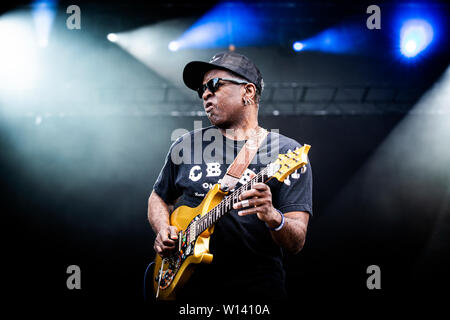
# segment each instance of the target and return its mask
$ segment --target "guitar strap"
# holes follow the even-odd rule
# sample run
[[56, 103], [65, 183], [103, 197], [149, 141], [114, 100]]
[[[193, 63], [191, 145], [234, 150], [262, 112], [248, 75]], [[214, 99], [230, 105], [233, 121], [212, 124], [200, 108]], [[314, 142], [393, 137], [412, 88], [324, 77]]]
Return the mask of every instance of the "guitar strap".
[[220, 188], [221, 190], [226, 192], [231, 190], [234, 188], [246, 169], [247, 169], [250, 163], [253, 159], [262, 143], [268, 134], [268, 132], [266, 129], [259, 127], [255, 135], [251, 136], [246, 142], [236, 157], [233, 162], [228, 168], [226, 173], [222, 180]]

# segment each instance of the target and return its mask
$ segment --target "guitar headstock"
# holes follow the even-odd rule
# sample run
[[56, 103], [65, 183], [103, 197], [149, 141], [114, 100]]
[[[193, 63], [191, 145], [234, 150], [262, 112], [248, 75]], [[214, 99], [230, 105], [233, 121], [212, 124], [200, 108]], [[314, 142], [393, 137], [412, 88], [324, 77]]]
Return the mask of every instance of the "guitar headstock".
[[276, 161], [269, 165], [268, 170], [268, 176], [271, 178], [275, 178], [281, 182], [283, 182], [291, 173], [300, 168], [304, 166], [308, 163], [308, 157], [307, 159], [308, 152], [311, 146], [306, 144], [299, 148], [298, 148], [291, 152], [284, 154], [279, 154]]

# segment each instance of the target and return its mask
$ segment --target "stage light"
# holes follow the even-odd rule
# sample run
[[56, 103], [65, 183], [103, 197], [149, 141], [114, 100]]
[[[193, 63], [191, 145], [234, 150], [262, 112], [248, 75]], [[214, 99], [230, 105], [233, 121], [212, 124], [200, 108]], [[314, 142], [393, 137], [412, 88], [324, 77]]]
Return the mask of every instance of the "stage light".
[[412, 40], [409, 40], [405, 45], [404, 47], [404, 51], [409, 54], [413, 53], [416, 50], [417, 46], [416, 42]]
[[407, 63], [416, 63], [437, 50], [444, 49], [446, 40], [447, 21], [443, 10], [438, 6], [430, 6], [425, 4], [410, 5], [398, 8], [392, 18], [391, 24], [394, 34], [392, 45], [396, 50], [396, 54]]
[[412, 58], [416, 56], [421, 52], [426, 49], [433, 39], [434, 34], [433, 29], [427, 21], [423, 20], [416, 19], [412, 19], [405, 22], [402, 27], [400, 33], [400, 48], [401, 52], [404, 56], [408, 58]]
[[318, 51], [337, 54], [342, 54], [355, 53], [361, 50], [364, 37], [362, 34], [363, 32], [359, 26], [352, 23], [347, 23], [345, 24], [338, 25], [322, 31], [315, 35], [309, 38], [294, 42], [293, 45], [293, 50], [298, 51]]
[[301, 42], [297, 41], [293, 43], [293, 47], [294, 51], [298, 51], [297, 52], [302, 50], [304, 48], [304, 44]]
[[33, 2], [32, 7], [32, 14], [34, 22], [37, 38], [38, 45], [41, 47], [47, 47], [50, 31], [54, 20], [56, 9], [57, 4], [55, 0], [38, 0]]
[[113, 33], [109, 33], [107, 36], [107, 39], [111, 42], [115, 43], [118, 39], [118, 38], [117, 34]]
[[0, 95], [19, 91], [32, 89], [36, 84], [36, 78], [39, 65], [38, 62], [38, 55], [34, 30], [33, 23], [28, 12], [23, 11], [6, 14], [0, 17], [0, 37], [1, 41], [0, 60]]
[[[166, 81], [173, 83], [180, 87], [184, 85], [179, 73], [182, 69], [188, 60], [195, 60], [198, 53], [185, 51], [179, 52], [182, 46], [177, 38], [187, 29], [193, 20], [173, 19], [151, 24], [148, 26], [143, 26], [133, 30], [123, 31], [117, 34], [117, 40], [115, 44], [127, 52], [136, 59], [148, 67], [153, 72]], [[176, 54], [172, 54], [176, 50]], [[186, 99], [190, 98], [187, 95]]]
[[267, 36], [260, 24], [256, 13], [251, 7], [244, 3], [238, 2], [229, 3], [225, 2], [217, 5], [198, 20], [176, 40], [179, 49], [190, 48], [214, 48], [221, 47], [226, 48], [231, 44], [237, 47], [243, 47], [251, 45], [259, 45], [267, 42]]
[[168, 46], [169, 50], [173, 52], [178, 51], [179, 47], [180, 49], [180, 44], [176, 41], [171, 41]]

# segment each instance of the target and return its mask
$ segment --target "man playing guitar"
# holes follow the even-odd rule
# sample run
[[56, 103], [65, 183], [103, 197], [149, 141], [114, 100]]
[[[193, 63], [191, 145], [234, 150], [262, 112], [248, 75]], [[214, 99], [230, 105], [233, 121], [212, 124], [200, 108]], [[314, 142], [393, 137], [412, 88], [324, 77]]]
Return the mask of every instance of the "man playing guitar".
[[[193, 61], [186, 65], [183, 74], [184, 83], [190, 88], [197, 91], [212, 126], [185, 134], [173, 143], [148, 201], [148, 219], [156, 235], [154, 251], [163, 258], [175, 250], [179, 230], [169, 224], [170, 208], [185, 205], [192, 207], [198, 206], [210, 187], [223, 179], [229, 163], [228, 154], [238, 154], [245, 141], [264, 131], [258, 124], [258, 112], [261, 94], [264, 86], [261, 74], [255, 64], [245, 56], [232, 52], [218, 53], [208, 62]], [[301, 170], [295, 171], [283, 182], [255, 183], [251, 189], [242, 193], [230, 212], [215, 224], [209, 248], [215, 257], [210, 265], [199, 265], [188, 282], [179, 293], [178, 298], [193, 300], [201, 296], [203, 300], [234, 299], [245, 299], [250, 300], [263, 298], [277, 300], [286, 298], [285, 275], [282, 263], [283, 252], [298, 253], [304, 245], [309, 217], [312, 212], [312, 173], [309, 163]], [[248, 177], [258, 173], [265, 164], [261, 159], [271, 153], [276, 157], [280, 153], [286, 153], [301, 146], [298, 142], [277, 133], [269, 132], [237, 185], [242, 184]], [[203, 157], [199, 160], [194, 154], [194, 149], [199, 148], [203, 151], [208, 145], [207, 139], [192, 139], [197, 134], [203, 136], [212, 130], [218, 134], [214, 136], [223, 148], [217, 148], [211, 158]], [[174, 160], [173, 154], [182, 143], [198, 141], [202, 146], [191, 145], [191, 155], [183, 154], [183, 158], [192, 160], [179, 163]]]

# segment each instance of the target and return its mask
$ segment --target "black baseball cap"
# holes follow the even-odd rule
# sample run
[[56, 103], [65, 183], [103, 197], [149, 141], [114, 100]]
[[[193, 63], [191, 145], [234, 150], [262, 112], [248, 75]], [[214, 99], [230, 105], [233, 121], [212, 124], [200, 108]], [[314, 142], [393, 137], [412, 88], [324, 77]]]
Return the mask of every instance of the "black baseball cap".
[[244, 55], [233, 52], [221, 52], [212, 57], [209, 62], [197, 61], [189, 62], [185, 67], [183, 73], [183, 79], [186, 86], [191, 89], [196, 91], [203, 83], [204, 74], [213, 69], [220, 69], [230, 71], [246, 79], [255, 85], [259, 95], [262, 91], [264, 85], [261, 73], [254, 63]]

